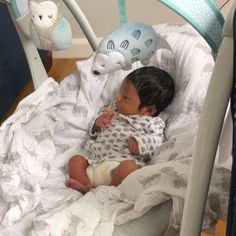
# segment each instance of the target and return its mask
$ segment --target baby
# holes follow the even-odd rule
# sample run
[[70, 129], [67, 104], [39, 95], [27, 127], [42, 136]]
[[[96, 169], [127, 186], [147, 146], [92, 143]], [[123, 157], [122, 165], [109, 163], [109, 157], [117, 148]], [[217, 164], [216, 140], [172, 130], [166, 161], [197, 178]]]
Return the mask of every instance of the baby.
[[137, 69], [129, 74], [124, 80], [121, 86], [120, 91], [115, 100], [110, 107], [104, 108], [102, 114], [95, 118], [90, 131], [91, 135], [97, 138], [88, 140], [85, 147], [88, 152], [71, 157], [68, 165], [70, 178], [66, 181], [66, 186], [77, 190], [84, 194], [94, 187], [101, 185], [110, 185], [117, 186], [131, 173], [137, 169], [148, 164], [155, 150], [162, 144], [165, 125], [162, 119], [158, 116], [171, 102], [173, 98], [175, 90], [174, 82], [168, 73], [156, 67], [149, 66]]

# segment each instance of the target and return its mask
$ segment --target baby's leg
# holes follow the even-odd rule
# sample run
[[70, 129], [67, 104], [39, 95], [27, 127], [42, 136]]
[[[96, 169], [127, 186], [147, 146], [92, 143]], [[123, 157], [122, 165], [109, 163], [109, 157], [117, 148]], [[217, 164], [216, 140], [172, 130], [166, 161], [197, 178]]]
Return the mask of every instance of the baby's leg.
[[134, 172], [138, 168], [135, 162], [131, 160], [124, 160], [126, 161], [122, 161], [119, 165], [114, 171], [112, 178], [112, 180], [111, 185], [116, 186], [120, 184], [130, 173]]
[[86, 159], [82, 156], [78, 155], [74, 155], [70, 160], [68, 165], [69, 171], [70, 179], [66, 181], [66, 186], [74, 189], [79, 191], [84, 194], [88, 192], [93, 187], [87, 175], [86, 170], [88, 163]]
[[71, 178], [67, 180], [65, 184], [68, 188], [71, 188], [80, 192], [83, 194], [85, 194], [91, 190], [91, 189], [95, 187], [96, 186], [91, 185], [93, 184], [88, 184], [86, 185], [81, 183], [75, 179]]

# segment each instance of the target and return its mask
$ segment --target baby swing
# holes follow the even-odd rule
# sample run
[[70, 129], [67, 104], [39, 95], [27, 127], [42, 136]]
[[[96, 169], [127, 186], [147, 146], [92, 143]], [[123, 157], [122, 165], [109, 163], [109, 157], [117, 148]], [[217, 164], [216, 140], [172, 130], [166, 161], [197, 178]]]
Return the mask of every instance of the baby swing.
[[[178, 13], [196, 29], [202, 36], [210, 47], [215, 58], [215, 66], [211, 78], [204, 107], [202, 113], [197, 138], [195, 143], [190, 175], [186, 194], [180, 233], [180, 236], [199, 235], [201, 231], [208, 191], [218, 144], [220, 152], [224, 148], [221, 144], [226, 140], [230, 140], [230, 132], [227, 131], [224, 138], [224, 129], [222, 134], [223, 140], [219, 143], [222, 127], [225, 119], [225, 128], [230, 120], [230, 114], [225, 118], [229, 99], [232, 87], [233, 69], [233, 60], [227, 60], [228, 56], [233, 54], [233, 46], [232, 27], [234, 20], [234, 15], [235, 3], [225, 23], [223, 18], [214, 2], [210, 0], [193, 0], [189, 1], [173, 0], [159, 0], [164, 4]], [[69, 24], [59, 12], [61, 1], [36, 1], [36, 3], [53, 2], [52, 8], [60, 16], [58, 20], [57, 28], [52, 28], [48, 31], [44, 28], [36, 27], [37, 24], [30, 15], [38, 14], [38, 8], [32, 5], [28, 5], [28, 1], [12, 0], [8, 0], [7, 3], [21, 40], [30, 68], [34, 85], [37, 90], [31, 100], [31, 97], [25, 100], [19, 108], [17, 115], [13, 116], [6, 122], [1, 127], [3, 133], [5, 132], [4, 128], [8, 127], [23, 114], [23, 109], [30, 102], [34, 105], [40, 95], [44, 95], [42, 91], [42, 85], [49, 93], [53, 94], [52, 88], [55, 89], [56, 85], [51, 82], [47, 82], [48, 78], [35, 46], [49, 50], [61, 49], [70, 46], [72, 36]], [[76, 19], [81, 27], [93, 49], [97, 54], [93, 57], [89, 58], [87, 62], [78, 62], [78, 66], [83, 68], [77, 73], [81, 78], [81, 84], [77, 84], [78, 88], [90, 80], [88, 74], [93, 66], [97, 69], [96, 65], [100, 63], [101, 58], [96, 56], [100, 53], [107, 54], [102, 48], [102, 44], [97, 44], [97, 39], [91, 27], [83, 13], [76, 2], [72, 0], [64, 0], [64, 2]], [[89, 95], [97, 89], [101, 84], [108, 86], [103, 88], [101, 99], [97, 94], [93, 100], [93, 104], [90, 108], [95, 110], [104, 97], [109, 100], [112, 96], [109, 85], [114, 87], [114, 83], [110, 77], [106, 70], [103, 75], [94, 81], [95, 85], [89, 84], [90, 87], [86, 87]], [[169, 31], [165, 29], [165, 25], [156, 28], [157, 36], [157, 45], [160, 41], [159, 47], [163, 49], [161, 59], [171, 60], [172, 56], [168, 52], [170, 44], [172, 50], [176, 42], [174, 39], [167, 40], [164, 36], [174, 30], [180, 35], [189, 33], [173, 27]], [[126, 199], [128, 205], [127, 195], [132, 199], [136, 193], [129, 193], [127, 189], [128, 184], [135, 182], [136, 178], [140, 177], [144, 170], [140, 170], [140, 173], [133, 175], [120, 187], [120, 191], [126, 195], [118, 194], [115, 189], [111, 194], [111, 203], [114, 196], [121, 199]], [[40, 216], [34, 223], [34, 229], [31, 233], [37, 235], [36, 231], [40, 231], [43, 224], [51, 222], [51, 225], [55, 219], [61, 219], [59, 215], [53, 218], [49, 215], [54, 213], [49, 213], [46, 218], [48, 220], [40, 222]], [[121, 24], [121, 28], [127, 21], [125, 6], [125, 2], [120, 0], [119, 5]], [[122, 77], [127, 71], [116, 70], [124, 67], [111, 67], [109, 71], [114, 73], [118, 77]], [[139, 66], [136, 62], [141, 59], [137, 57], [129, 63], [133, 66]], [[195, 39], [198, 37], [195, 31], [190, 30], [191, 37]], [[230, 204], [233, 206], [234, 193], [231, 191]], [[229, 222], [233, 222], [233, 212], [229, 212]], [[59, 41], [57, 35], [63, 35], [64, 32], [66, 37]], [[178, 227], [172, 227], [169, 231], [170, 236]], [[202, 42], [197, 41], [196, 45], [206, 48]], [[104, 224], [99, 231], [108, 229], [108, 225]], [[40, 192], [37, 184], [32, 184], [35, 188], [35, 192]], [[110, 34], [107, 38], [111, 42], [114, 35]], [[112, 45], [108, 53], [112, 53], [115, 48]], [[90, 111], [84, 110], [89, 119]], [[102, 187], [96, 196], [103, 193]], [[61, 212], [66, 215], [65, 209], [62, 207]], [[115, 61], [118, 58], [113, 56], [111, 62]], [[127, 41], [121, 45], [127, 48]], [[82, 205], [89, 207], [82, 199]], [[162, 193], [163, 199], [167, 200], [166, 195]], [[120, 223], [125, 223], [124, 218], [120, 219]], [[137, 182], [137, 192], [140, 191], [139, 186]], [[147, 204], [146, 209], [150, 209], [150, 205]], [[234, 96], [231, 97], [234, 105]], [[232, 177], [232, 186], [235, 184]], [[62, 94], [65, 87], [60, 90]], [[34, 111], [28, 115], [33, 116]], [[129, 60], [126, 56], [122, 59]], [[201, 176], [198, 175], [201, 168]], [[150, 63], [155, 63], [151, 59]], [[211, 140], [210, 144], [206, 140]], [[156, 170], [152, 169], [156, 175]], [[88, 202], [92, 200], [88, 197]], [[119, 231], [117, 227], [115, 233]], [[208, 64], [213, 62], [206, 61]], [[39, 199], [34, 200], [38, 203]], [[6, 219], [3, 223], [7, 224]], [[168, 206], [170, 212], [170, 203]], [[158, 60], [157, 55], [155, 60]], [[153, 216], [156, 214], [152, 212]]]

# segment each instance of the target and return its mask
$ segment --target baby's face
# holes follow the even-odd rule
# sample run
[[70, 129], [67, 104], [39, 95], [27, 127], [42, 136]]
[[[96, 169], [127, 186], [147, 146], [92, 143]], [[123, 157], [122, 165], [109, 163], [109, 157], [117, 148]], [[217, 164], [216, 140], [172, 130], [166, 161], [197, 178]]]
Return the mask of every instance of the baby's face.
[[142, 109], [139, 109], [140, 103], [140, 101], [137, 90], [133, 83], [129, 81], [125, 80], [124, 81], [122, 84], [119, 94], [117, 95], [116, 102], [117, 108], [117, 112], [124, 115], [142, 115]]

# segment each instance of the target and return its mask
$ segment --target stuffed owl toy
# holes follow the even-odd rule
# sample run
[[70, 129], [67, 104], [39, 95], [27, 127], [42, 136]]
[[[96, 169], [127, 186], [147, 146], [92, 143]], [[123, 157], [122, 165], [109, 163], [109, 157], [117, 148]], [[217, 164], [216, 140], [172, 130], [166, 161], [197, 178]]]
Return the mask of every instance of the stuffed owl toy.
[[92, 69], [92, 72], [97, 75], [101, 74], [105, 74], [113, 71], [119, 69], [124, 69], [126, 70], [131, 69], [132, 65], [135, 61], [141, 61], [142, 64], [146, 65], [149, 63], [149, 59], [153, 56], [157, 49], [157, 34], [151, 26], [141, 23], [126, 23], [123, 24], [109, 35], [102, 40], [98, 46], [96, 52]]
[[46, 1], [42, 1], [31, 0], [29, 3], [29, 8], [31, 16], [30, 26], [30, 30], [31, 36], [37, 48], [41, 49], [50, 50], [61, 50], [70, 47], [72, 40], [72, 34], [70, 25], [67, 20], [62, 17], [58, 4], [51, 0]]

